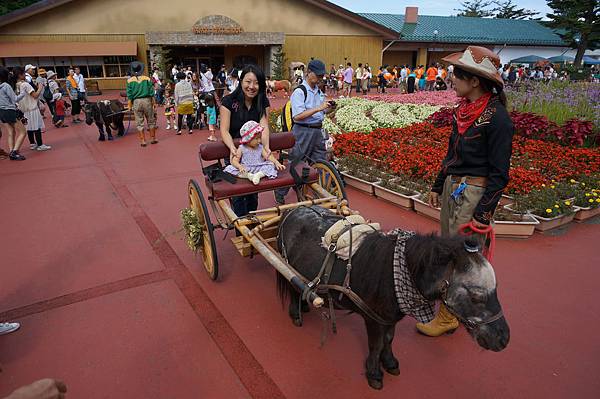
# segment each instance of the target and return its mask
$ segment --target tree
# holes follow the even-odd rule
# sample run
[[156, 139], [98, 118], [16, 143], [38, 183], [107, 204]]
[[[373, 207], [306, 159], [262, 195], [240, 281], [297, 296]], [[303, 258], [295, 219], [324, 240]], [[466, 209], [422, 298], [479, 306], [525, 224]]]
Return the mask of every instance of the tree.
[[494, 1], [495, 6], [497, 7], [492, 10], [495, 14], [494, 15], [495, 18], [506, 19], [526, 19], [524, 18], [535, 19], [531, 17], [533, 17], [539, 14], [539, 12], [522, 8], [518, 8], [516, 4], [513, 3], [513, 0], [504, 0], [502, 1]]
[[273, 74], [272, 79], [277, 80], [285, 80], [286, 64], [286, 55], [283, 51], [280, 45], [273, 54], [272, 63], [273, 61]]
[[586, 49], [595, 49], [600, 47], [600, 5], [598, 0], [548, 0], [548, 6], [554, 11], [546, 16], [551, 20], [548, 25], [557, 30], [557, 32], [566, 43], [572, 48], [577, 49], [574, 64], [579, 67], [582, 63], [582, 59]]
[[0, 3], [0, 16], [8, 14], [12, 12], [29, 6], [35, 3], [40, 0], [13, 0], [8, 2], [2, 1]]
[[493, 15], [492, 10], [487, 9], [492, 3], [492, 1], [480, 0], [466, 0], [460, 2], [462, 9], [454, 9], [459, 12], [456, 16], [479, 17], [489, 17]]

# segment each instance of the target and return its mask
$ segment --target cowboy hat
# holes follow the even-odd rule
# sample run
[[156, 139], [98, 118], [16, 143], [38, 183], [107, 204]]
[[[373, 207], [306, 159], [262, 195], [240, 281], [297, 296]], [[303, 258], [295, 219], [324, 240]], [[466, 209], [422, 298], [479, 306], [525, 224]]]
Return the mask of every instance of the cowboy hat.
[[144, 64], [138, 61], [134, 61], [130, 63], [130, 69], [132, 74], [135, 75], [141, 75], [144, 69]]
[[496, 53], [484, 47], [476, 46], [468, 46], [464, 52], [453, 53], [441, 59], [442, 60], [471, 73], [477, 76], [488, 79], [496, 83], [501, 87], [503, 87], [504, 83], [501, 76], [498, 71], [501, 66], [500, 58]]
[[31, 64], [28, 64], [26, 65], [24, 70], [27, 71], [31, 69], [36, 69], [36, 66], [35, 66]]
[[54, 71], [50, 70], [47, 73], [47, 79], [50, 79], [56, 76], [56, 73]]

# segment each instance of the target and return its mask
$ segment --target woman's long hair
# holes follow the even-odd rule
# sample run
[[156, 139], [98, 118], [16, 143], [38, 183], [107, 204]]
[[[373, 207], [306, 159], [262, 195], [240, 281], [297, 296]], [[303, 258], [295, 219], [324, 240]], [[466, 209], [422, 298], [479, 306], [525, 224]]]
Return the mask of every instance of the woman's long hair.
[[[233, 99], [238, 100], [239, 104], [244, 104], [245, 98], [242, 88], [242, 83], [246, 74], [251, 73], [255, 74], [259, 84], [259, 90], [257, 95], [253, 99], [252, 106], [258, 108], [260, 112], [260, 118], [266, 114], [266, 109], [264, 106], [266, 98], [266, 80], [265, 75], [261, 68], [256, 65], [250, 64], [243, 68], [239, 79], [239, 83], [237, 87], [230, 95]], [[243, 106], [239, 108], [244, 112], [247, 112], [247, 108]]]
[[453, 74], [457, 77], [456, 78], [463, 80], [468, 80], [475, 76], [479, 81], [481, 86], [484, 91], [497, 95], [501, 104], [506, 107], [507, 103], [507, 99], [502, 86], [491, 80], [474, 74], [459, 67], [455, 65]]

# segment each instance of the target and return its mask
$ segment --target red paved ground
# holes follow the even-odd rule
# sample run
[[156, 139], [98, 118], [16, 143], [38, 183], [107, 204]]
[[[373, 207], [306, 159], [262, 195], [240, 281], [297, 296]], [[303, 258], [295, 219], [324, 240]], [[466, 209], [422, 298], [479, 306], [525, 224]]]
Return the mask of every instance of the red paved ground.
[[[0, 338], [0, 397], [23, 384], [48, 375], [66, 380], [72, 398], [274, 398], [278, 397], [411, 398], [588, 398], [600, 396], [599, 365], [600, 304], [594, 298], [600, 284], [600, 256], [595, 245], [600, 238], [599, 222], [575, 225], [559, 236], [536, 236], [526, 241], [500, 240], [495, 261], [501, 300], [512, 331], [509, 347], [501, 353], [483, 352], [462, 329], [455, 335], [432, 339], [415, 334], [412, 318], [399, 322], [394, 347], [403, 372], [399, 378], [386, 375], [384, 391], [370, 391], [362, 374], [367, 342], [360, 317], [339, 315], [339, 333], [319, 349], [321, 321], [315, 311], [308, 315], [303, 329], [294, 328], [275, 295], [274, 272], [262, 258], [242, 259], [218, 233], [221, 280], [213, 283], [206, 276], [199, 258], [188, 251], [181, 237], [178, 211], [187, 205], [186, 185], [190, 176], [200, 180], [196, 146], [207, 139], [207, 132], [179, 136], [161, 129], [159, 144], [141, 150], [133, 133], [113, 142], [96, 142], [96, 127], [81, 126], [48, 130], [45, 139], [54, 149], [41, 154], [25, 150], [26, 162], [0, 161], [0, 218], [2, 222], [0, 296], [0, 318], [21, 321], [21, 331]], [[436, 230], [436, 223], [349, 189], [351, 206], [387, 228], [400, 226], [424, 232]], [[262, 195], [260, 204], [271, 205], [271, 195]]]

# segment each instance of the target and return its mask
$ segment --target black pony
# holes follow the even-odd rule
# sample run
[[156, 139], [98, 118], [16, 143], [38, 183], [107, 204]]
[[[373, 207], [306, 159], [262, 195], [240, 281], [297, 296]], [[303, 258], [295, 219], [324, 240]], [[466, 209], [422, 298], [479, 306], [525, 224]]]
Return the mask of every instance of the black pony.
[[123, 123], [124, 115], [123, 113], [124, 107], [119, 100], [105, 100], [92, 103], [88, 102], [84, 107], [86, 118], [86, 124], [91, 125], [94, 121], [99, 131], [99, 141], [105, 141], [104, 128], [105, 126], [108, 140], [113, 140], [111, 129], [118, 130], [118, 136], [123, 136], [125, 132], [125, 128]]
[[[444, 238], [434, 235], [415, 235], [407, 240], [405, 249], [406, 265], [418, 291], [429, 301], [444, 300], [447, 306], [467, 328], [470, 334], [482, 348], [494, 351], [501, 351], [507, 346], [509, 339], [509, 328], [501, 312], [501, 306], [497, 298], [495, 274], [491, 265], [480, 253], [467, 251], [464, 238]], [[368, 234], [352, 258], [351, 289], [379, 316], [392, 324], [380, 324], [363, 312], [345, 296], [339, 301], [339, 292], [331, 291], [334, 307], [352, 310], [362, 315], [367, 328], [369, 353], [366, 363], [366, 374], [369, 385], [377, 390], [383, 388], [383, 375], [380, 365], [390, 374], [399, 375], [399, 363], [393, 354], [391, 346], [395, 331], [395, 324], [405, 316], [399, 308], [395, 294], [393, 271], [393, 259], [397, 236], [374, 232]], [[302, 207], [284, 216], [280, 225], [278, 239], [279, 250], [286, 256], [289, 264], [310, 281], [317, 276], [327, 253], [320, 242], [328, 228], [335, 223], [336, 219], [320, 216], [330, 211], [315, 206], [310, 208]], [[278, 274], [278, 288], [281, 299], [290, 298], [289, 313], [295, 325], [302, 326], [302, 318], [299, 310], [300, 298], [291, 285]], [[342, 285], [346, 272], [347, 261], [336, 259], [329, 283]]]

